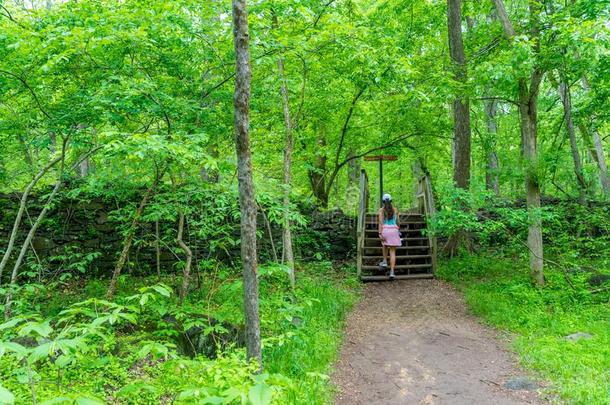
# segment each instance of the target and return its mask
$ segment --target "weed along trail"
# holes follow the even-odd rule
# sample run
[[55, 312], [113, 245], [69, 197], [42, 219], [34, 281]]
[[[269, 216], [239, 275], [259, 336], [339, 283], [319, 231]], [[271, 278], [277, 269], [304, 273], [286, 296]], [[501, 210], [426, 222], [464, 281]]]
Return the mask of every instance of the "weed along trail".
[[498, 405], [543, 403], [536, 392], [537, 384], [525, 376], [494, 331], [480, 324], [476, 318], [469, 314], [460, 294], [447, 283], [436, 280], [405, 280], [392, 282], [366, 284], [363, 299], [348, 317], [343, 345], [333, 378], [338, 388], [335, 404], [489, 404]]

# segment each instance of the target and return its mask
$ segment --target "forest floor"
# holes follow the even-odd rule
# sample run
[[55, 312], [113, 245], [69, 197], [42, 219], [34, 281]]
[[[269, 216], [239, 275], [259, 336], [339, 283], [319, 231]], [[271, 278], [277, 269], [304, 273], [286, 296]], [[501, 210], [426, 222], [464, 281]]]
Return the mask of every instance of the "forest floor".
[[363, 298], [348, 317], [343, 345], [333, 378], [338, 389], [336, 404], [478, 404], [491, 403], [495, 405], [514, 404], [543, 404], [535, 389], [508, 390], [504, 385], [507, 381], [539, 386], [537, 382], [529, 379], [517, 365], [514, 357], [506, 348], [508, 338], [499, 336], [499, 332], [483, 325], [468, 311], [461, 294], [447, 282], [436, 280], [412, 280], [365, 285]]

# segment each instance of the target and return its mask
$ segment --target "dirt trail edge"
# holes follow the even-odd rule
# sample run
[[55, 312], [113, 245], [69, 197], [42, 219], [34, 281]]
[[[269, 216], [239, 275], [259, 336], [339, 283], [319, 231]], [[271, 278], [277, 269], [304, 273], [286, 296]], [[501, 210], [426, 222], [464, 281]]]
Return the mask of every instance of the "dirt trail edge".
[[543, 404], [535, 391], [515, 391], [504, 389], [503, 384], [511, 378], [524, 375], [493, 330], [480, 324], [476, 318], [468, 313], [460, 293], [448, 284], [437, 280], [407, 280], [366, 285], [363, 299], [348, 317], [345, 336], [339, 360], [332, 378], [338, 389], [336, 404], [489, 404], [497, 405], [512, 404]]

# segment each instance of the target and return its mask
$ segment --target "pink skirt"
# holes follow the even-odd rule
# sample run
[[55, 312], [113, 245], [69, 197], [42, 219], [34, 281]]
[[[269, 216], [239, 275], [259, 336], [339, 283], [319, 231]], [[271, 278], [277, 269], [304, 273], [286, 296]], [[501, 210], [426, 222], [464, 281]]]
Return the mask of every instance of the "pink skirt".
[[397, 247], [402, 245], [399, 231], [399, 227], [396, 225], [383, 225], [382, 230], [382, 239], [383, 237], [382, 243], [384, 246]]

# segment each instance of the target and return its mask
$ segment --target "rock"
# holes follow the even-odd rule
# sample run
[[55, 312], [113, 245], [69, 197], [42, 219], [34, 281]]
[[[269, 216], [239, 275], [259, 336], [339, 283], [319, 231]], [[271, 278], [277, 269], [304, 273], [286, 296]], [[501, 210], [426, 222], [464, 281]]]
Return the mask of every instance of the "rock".
[[32, 240], [32, 245], [36, 251], [45, 251], [53, 249], [55, 247], [55, 243], [51, 240], [45, 237], [40, 236], [42, 237], [34, 237]]
[[588, 280], [589, 285], [598, 287], [607, 282], [610, 281], [610, 274], [598, 274], [591, 276]]
[[302, 319], [300, 317], [296, 316], [293, 316], [291, 322], [294, 326], [299, 327], [302, 325]]
[[520, 390], [533, 391], [538, 388], [538, 384], [526, 377], [513, 377], [504, 383], [504, 387], [511, 390]]
[[565, 339], [571, 341], [577, 341], [583, 339], [592, 339], [593, 337], [591, 334], [583, 332], [578, 332], [576, 333], [575, 333], [565, 336]]

